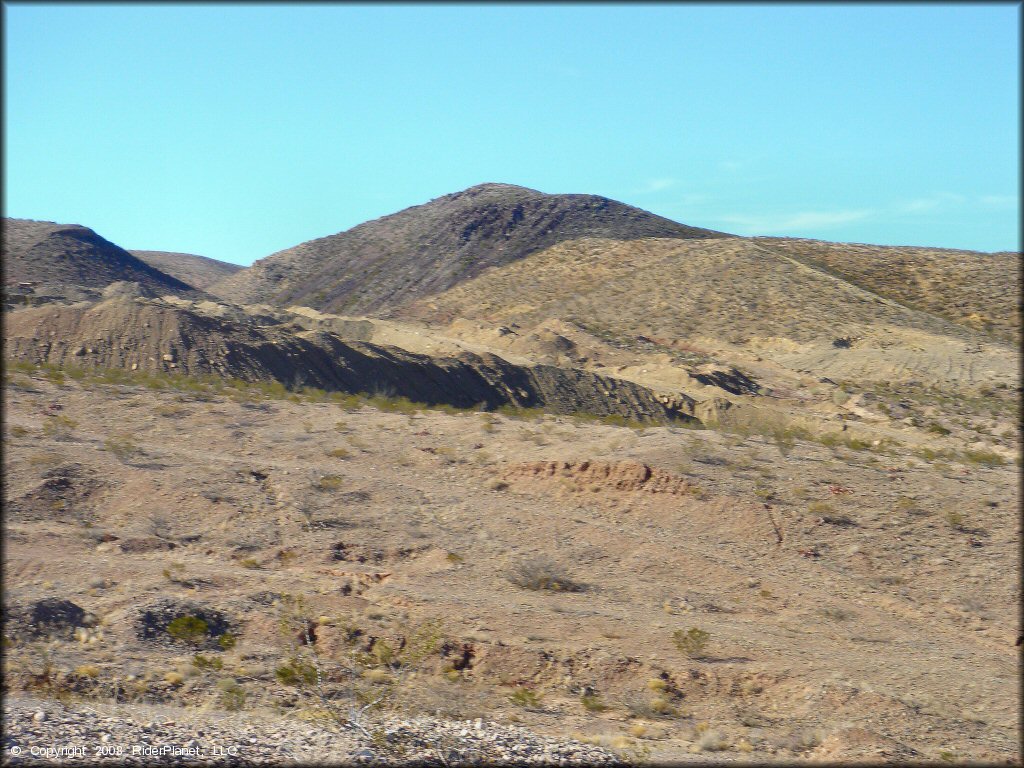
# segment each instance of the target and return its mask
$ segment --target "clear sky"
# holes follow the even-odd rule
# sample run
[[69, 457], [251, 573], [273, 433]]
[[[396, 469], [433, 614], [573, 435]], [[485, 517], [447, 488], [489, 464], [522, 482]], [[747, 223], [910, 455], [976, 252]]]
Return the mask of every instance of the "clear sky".
[[191, 252], [241, 264], [478, 183], [503, 181], [549, 192], [602, 194], [688, 224], [732, 232], [985, 250], [1019, 249], [1019, 4], [851, 5], [290, 5], [57, 5], [4, 3], [4, 215], [86, 225], [125, 248]]

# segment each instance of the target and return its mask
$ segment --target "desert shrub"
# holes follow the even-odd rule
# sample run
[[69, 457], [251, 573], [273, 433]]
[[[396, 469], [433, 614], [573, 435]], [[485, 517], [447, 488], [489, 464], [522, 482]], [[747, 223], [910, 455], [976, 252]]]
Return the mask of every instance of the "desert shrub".
[[199, 644], [208, 636], [209, 624], [198, 616], [180, 616], [168, 623], [166, 631], [174, 639], [193, 644]]
[[219, 681], [217, 686], [220, 692], [219, 700], [221, 707], [229, 711], [239, 711], [245, 708], [247, 693], [244, 687], [232, 678], [227, 678]]
[[710, 640], [711, 634], [696, 627], [692, 627], [685, 631], [680, 629], [675, 631], [672, 636], [675, 647], [686, 655], [691, 658], [701, 658], [705, 655], [705, 650]]
[[42, 430], [44, 436], [63, 441], [71, 439], [74, 430], [77, 426], [77, 422], [63, 415], [49, 416], [44, 422]]
[[789, 744], [790, 748], [794, 751], [801, 752], [813, 749], [821, 744], [823, 737], [821, 731], [814, 729], [807, 729], [794, 734], [790, 737]]
[[642, 694], [634, 694], [627, 697], [624, 703], [631, 716], [651, 720], [676, 716], [678, 712], [664, 695], [660, 694], [649, 696]]
[[122, 461], [141, 453], [141, 449], [135, 443], [131, 436], [126, 434], [122, 434], [111, 437], [104, 441], [103, 447], [105, 451], [110, 452]]
[[327, 452], [328, 457], [343, 459], [347, 458], [352, 454], [349, 450], [345, 448], [337, 448]]
[[510, 570], [507, 577], [512, 583], [523, 588], [538, 591], [542, 590], [568, 592], [582, 591], [583, 586], [571, 579], [562, 566], [545, 557], [537, 557], [519, 563]]
[[197, 654], [192, 658], [192, 663], [195, 668], [199, 670], [219, 670], [223, 668], [223, 662], [220, 658], [214, 657], [208, 657], [201, 654]]
[[531, 689], [521, 686], [517, 686], [507, 699], [512, 703], [518, 706], [528, 709], [534, 709], [539, 707], [542, 696], [537, 692]]
[[317, 669], [313, 664], [300, 658], [294, 657], [275, 669], [275, 677], [281, 684], [294, 687], [309, 686], [315, 685], [318, 680]]
[[971, 463], [987, 466], [1002, 466], [1005, 462], [1004, 457], [999, 454], [992, 451], [984, 450], [966, 450], [963, 455], [964, 459]]
[[314, 483], [314, 487], [318, 490], [325, 491], [332, 491], [340, 489], [344, 482], [342, 477], [338, 475], [330, 474], [319, 477]]
[[590, 694], [581, 696], [581, 704], [588, 712], [601, 712], [607, 710], [608, 706], [604, 703], [598, 695], [594, 694]]
[[950, 434], [951, 432], [949, 429], [936, 422], [933, 422], [928, 425], [927, 430], [928, 432], [944, 436]]
[[729, 749], [729, 744], [721, 733], [715, 730], [708, 729], [699, 734], [696, 740], [696, 747], [698, 751], [723, 751]]
[[965, 527], [966, 518], [960, 510], [950, 509], [944, 513], [943, 518], [948, 525], [953, 529], [959, 531], [963, 531]]
[[13, 437], [18, 438], [23, 437], [29, 434], [29, 430], [19, 425], [14, 425], [9, 428], [9, 434]]

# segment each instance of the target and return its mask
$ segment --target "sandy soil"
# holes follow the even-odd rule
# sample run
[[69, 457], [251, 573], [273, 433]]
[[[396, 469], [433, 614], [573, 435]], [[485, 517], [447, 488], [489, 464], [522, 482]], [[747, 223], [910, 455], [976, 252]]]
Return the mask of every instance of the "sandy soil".
[[[71, 600], [98, 617], [102, 639], [53, 641], [48, 651], [66, 673], [91, 665], [100, 684], [143, 680], [141, 699], [215, 707], [217, 675], [206, 672], [168, 683], [164, 674], [188, 664], [189, 650], [138, 637], [138, 611], [168, 598], [219, 608], [238, 629], [238, 645], [221, 654], [224, 674], [242, 682], [254, 711], [303, 713], [309, 705], [274, 677], [290, 650], [277, 629], [275, 596], [300, 593], [321, 613], [351, 621], [369, 635], [392, 636], [403, 625], [441, 618], [450, 655], [422, 669], [405, 707], [518, 722], [544, 734], [582, 736], [657, 760], [790, 760], [796, 756], [844, 760], [1020, 760], [1017, 618], [1020, 601], [1018, 468], [948, 460], [929, 462], [894, 449], [857, 451], [800, 441], [786, 455], [764, 438], [667, 427], [639, 431], [551, 417], [530, 421], [489, 414], [391, 413], [280, 399], [257, 402], [14, 374], [4, 389], [5, 605], [17, 608], [51, 596]], [[539, 557], [548, 558], [580, 591], [529, 590], [513, 584], [509, 573]], [[18, 640], [5, 657], [7, 679], [24, 681], [41, 653], [42, 641]], [[704, 653], [689, 657], [673, 642], [673, 633], [693, 628], [710, 634]], [[520, 687], [537, 692], [539, 704], [522, 708], [508, 699]], [[582, 695], [594, 693], [607, 709], [587, 710]], [[330, 656], [332, 636], [326, 629], [316, 642]]]

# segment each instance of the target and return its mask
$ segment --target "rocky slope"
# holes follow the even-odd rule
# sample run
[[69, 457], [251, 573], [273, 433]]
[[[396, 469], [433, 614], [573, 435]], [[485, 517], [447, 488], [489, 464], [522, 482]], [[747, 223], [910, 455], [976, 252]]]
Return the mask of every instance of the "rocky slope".
[[142, 250], [131, 250], [130, 253], [150, 265], [196, 288], [205, 289], [216, 282], [242, 270], [242, 266], [197, 255], [184, 253]]
[[[49, 296], [74, 300], [97, 297], [101, 291], [112, 283], [125, 281], [138, 283], [144, 293], [151, 295], [174, 294], [197, 294], [193, 286], [154, 267], [86, 227], [20, 219], [5, 218], [3, 224], [3, 264], [6, 295], [27, 296], [26, 303]], [[35, 285], [19, 287], [18, 283], [31, 283]]]
[[135, 371], [209, 375], [253, 381], [277, 381], [288, 387], [314, 387], [326, 390], [402, 396], [418, 402], [469, 408], [482, 404], [491, 408], [507, 405], [543, 408], [555, 413], [584, 412], [600, 416], [620, 416], [632, 419], [693, 420], [694, 401], [683, 395], [661, 395], [639, 385], [579, 370], [543, 365], [530, 366], [514, 365], [495, 355], [464, 353], [459, 359], [429, 357], [393, 347], [343, 340], [333, 333], [278, 325], [258, 325], [239, 311], [231, 319], [211, 303], [117, 298], [90, 305], [30, 307], [5, 315], [4, 348], [7, 359], [96, 368], [120, 368]]
[[252, 267], [216, 283], [210, 290], [218, 295], [239, 303], [301, 304], [332, 312], [379, 313], [418, 298], [437, 293], [477, 275], [492, 266], [507, 264], [561, 242], [590, 236], [626, 240], [648, 237], [689, 239], [729, 237], [723, 233], [686, 226], [609, 199], [591, 195], [552, 195], [508, 184], [483, 184], [358, 226], [338, 234], [304, 243], [256, 262]]
[[851, 283], [906, 305], [950, 319], [973, 330], [981, 330], [999, 339], [1019, 341], [1021, 320], [1021, 265], [1020, 254], [1008, 252], [988, 253], [961, 250], [899, 246], [880, 246], [791, 238], [765, 238], [752, 239], [757, 243], [829, 272]]

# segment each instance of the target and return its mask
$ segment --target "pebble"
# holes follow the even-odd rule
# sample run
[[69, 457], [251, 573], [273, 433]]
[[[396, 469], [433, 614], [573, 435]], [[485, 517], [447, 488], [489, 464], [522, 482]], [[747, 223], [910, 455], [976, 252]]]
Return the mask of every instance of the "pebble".
[[[621, 766], [626, 764], [611, 751], [594, 745], [542, 736], [523, 728], [476, 720], [448, 721], [437, 718], [386, 718], [380, 722], [385, 740], [405, 749], [402, 758], [386, 756], [379, 747], [353, 729], [317, 726], [303, 721], [245, 713], [224, 713], [177, 710], [182, 714], [172, 719], [144, 715], [155, 710], [145, 705], [67, 704], [22, 696], [5, 698], [3, 750], [6, 765], [38, 763], [30, 748], [59, 744], [84, 746], [86, 759], [79, 762], [125, 765], [217, 765], [240, 766], [279, 764], [283, 762], [399, 765], [413, 763], [425, 765], [526, 763], [541, 765], [590, 765]], [[133, 753], [132, 747], [153, 748], [161, 746], [201, 750], [199, 759], [167, 754]], [[95, 755], [95, 745], [104, 744], [107, 755]], [[17, 756], [12, 750], [16, 745], [22, 752]]]

